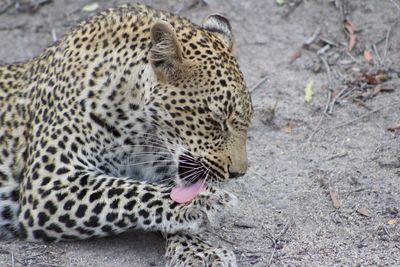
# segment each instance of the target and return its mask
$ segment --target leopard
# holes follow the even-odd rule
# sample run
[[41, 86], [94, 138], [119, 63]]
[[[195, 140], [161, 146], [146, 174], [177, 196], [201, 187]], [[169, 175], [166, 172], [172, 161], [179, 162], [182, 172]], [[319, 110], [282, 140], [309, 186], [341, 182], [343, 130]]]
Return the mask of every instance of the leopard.
[[68, 31], [54, 44], [48, 47], [38, 56], [23, 62], [0, 65], [0, 240], [18, 238], [31, 242], [53, 242], [78, 240], [116, 235], [135, 230], [160, 232], [166, 241], [165, 266], [238, 266], [233, 251], [225, 247], [213, 245], [201, 236], [201, 232], [215, 224], [223, 212], [236, 205], [237, 199], [233, 194], [222, 189], [221, 184], [244, 175], [248, 169], [247, 138], [253, 112], [251, 97], [235, 55], [235, 40], [230, 21], [221, 14], [208, 15], [200, 26], [184, 17], [141, 4], [127, 4], [99, 12]]

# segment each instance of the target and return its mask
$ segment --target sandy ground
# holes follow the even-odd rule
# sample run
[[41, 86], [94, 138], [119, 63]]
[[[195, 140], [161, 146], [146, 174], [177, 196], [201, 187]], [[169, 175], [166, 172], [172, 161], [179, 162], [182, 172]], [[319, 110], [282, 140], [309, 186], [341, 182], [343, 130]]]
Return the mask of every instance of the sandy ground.
[[[229, 247], [235, 251], [240, 266], [400, 266], [400, 130], [392, 129], [400, 124], [400, 21], [400, 0], [348, 0], [343, 12], [331, 0], [291, 1], [283, 6], [277, 6], [274, 1], [207, 0], [208, 5], [189, 7], [191, 1], [159, 1], [143, 1], [157, 8], [178, 11], [199, 24], [208, 13], [221, 12], [230, 18], [237, 38], [237, 56], [250, 89], [266, 75], [268, 79], [253, 91], [255, 114], [249, 137], [249, 157], [251, 166], [247, 175], [225, 186], [240, 198], [239, 208], [227, 214], [220, 228], [204, 234], [214, 242]], [[164, 245], [162, 239], [154, 233], [130, 233], [116, 237], [78, 242], [45, 245], [27, 243], [22, 241], [0, 242], [0, 266], [163, 266]], [[41, 7], [34, 13], [25, 13], [12, 7], [0, 16], [0, 63], [25, 60], [38, 54], [78, 21], [91, 15], [80, 10], [91, 1], [59, 0]], [[343, 27], [344, 14], [354, 26], [357, 35], [355, 46], [349, 54], [347, 51], [348, 38]], [[304, 102], [304, 89], [310, 80], [315, 81], [315, 94], [310, 105]], [[101, 9], [118, 5], [124, 1], [98, 1]], [[321, 54], [329, 67], [329, 75], [323, 62], [317, 54], [317, 50], [329, 44]], [[337, 97], [336, 106], [329, 105], [325, 113], [329, 87], [332, 91], [330, 103]], [[319, 26], [320, 34], [312, 44], [304, 46]], [[365, 48], [372, 53], [371, 64], [366, 63]], [[377, 73], [383, 74], [386, 81], [381, 84]]]

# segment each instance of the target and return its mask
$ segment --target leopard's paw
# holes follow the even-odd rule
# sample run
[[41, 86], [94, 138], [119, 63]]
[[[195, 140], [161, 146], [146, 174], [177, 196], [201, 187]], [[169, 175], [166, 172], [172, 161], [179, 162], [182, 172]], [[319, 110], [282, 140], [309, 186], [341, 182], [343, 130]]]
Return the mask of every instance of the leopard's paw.
[[195, 207], [202, 210], [206, 217], [207, 221], [206, 223], [213, 225], [218, 224], [219, 220], [224, 213], [228, 209], [226, 208], [231, 208], [237, 206], [238, 200], [234, 195], [226, 191], [215, 188], [209, 187], [206, 191], [201, 192], [197, 198], [193, 202]]
[[222, 190], [213, 187], [209, 187], [200, 193], [186, 208], [186, 212], [185, 217], [190, 218], [197, 218], [197, 222], [198, 230], [202, 230], [208, 225], [214, 226], [217, 225], [224, 212], [228, 208], [236, 206], [238, 201], [236, 197], [232, 194]]
[[185, 204], [180, 204], [178, 209], [176, 211], [177, 215], [173, 217], [176, 223], [171, 223], [162, 231], [166, 233], [173, 233], [181, 231], [186, 231], [194, 233], [197, 233], [203, 230], [209, 225], [213, 226], [217, 225], [226, 209], [237, 205], [238, 199], [233, 195], [225, 191], [213, 187], [209, 187], [203, 191], [193, 200], [189, 203]]
[[214, 247], [202, 240], [197, 236], [178, 233], [167, 238], [167, 252], [166, 256], [167, 262], [167, 266], [171, 266], [188, 267], [193, 266], [200, 267], [204, 266], [221, 267], [235, 267], [237, 266], [235, 254], [230, 250], [220, 247]]

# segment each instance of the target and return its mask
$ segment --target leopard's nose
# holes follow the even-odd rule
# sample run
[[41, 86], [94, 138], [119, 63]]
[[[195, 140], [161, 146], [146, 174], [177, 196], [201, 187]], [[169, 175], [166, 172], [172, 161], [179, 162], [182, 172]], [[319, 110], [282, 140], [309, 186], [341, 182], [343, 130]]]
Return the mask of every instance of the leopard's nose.
[[246, 173], [234, 172], [229, 172], [229, 178], [237, 178], [242, 176]]
[[230, 178], [236, 178], [242, 176], [246, 173], [248, 166], [248, 162], [246, 157], [243, 157], [239, 159], [241, 160], [237, 160], [234, 162], [228, 167], [229, 177]]

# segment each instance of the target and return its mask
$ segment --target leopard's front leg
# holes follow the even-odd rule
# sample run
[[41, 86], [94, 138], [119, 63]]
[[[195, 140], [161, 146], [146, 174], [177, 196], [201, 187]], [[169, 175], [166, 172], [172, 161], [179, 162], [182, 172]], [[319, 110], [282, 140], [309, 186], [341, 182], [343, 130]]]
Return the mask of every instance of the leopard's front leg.
[[201, 193], [195, 200], [188, 204], [179, 204], [170, 199], [170, 187], [162, 185], [155, 185], [137, 181], [117, 178], [89, 172], [82, 172], [60, 179], [50, 179], [47, 184], [43, 186], [43, 178], [39, 184], [37, 179], [26, 179], [21, 191], [21, 205], [19, 219], [20, 228], [22, 237], [31, 240], [53, 241], [90, 238], [115, 234], [133, 229], [157, 230], [166, 233], [173, 233], [179, 231], [196, 231], [203, 225], [210, 221], [217, 212], [232, 202], [233, 198], [227, 193], [210, 188]]
[[[166, 256], [167, 262], [167, 266], [186, 267], [194, 266], [197, 267], [218, 267], [233, 267], [237, 266], [234, 253], [228, 249], [221, 247], [216, 247], [205, 241], [195, 234], [183, 231], [181, 232], [163, 234], [167, 242]], [[200, 195], [187, 205], [186, 209], [203, 210], [208, 217], [208, 221], [212, 222], [216, 214], [220, 213], [226, 207], [236, 204], [236, 198], [227, 192], [209, 187], [208, 189], [199, 194]]]
[[188, 233], [180, 232], [181, 233], [169, 234], [166, 235], [167, 247], [166, 251], [167, 267], [203, 267], [233, 267], [237, 266], [235, 254], [231, 250], [221, 247], [215, 247], [203, 240], [197, 235]]

